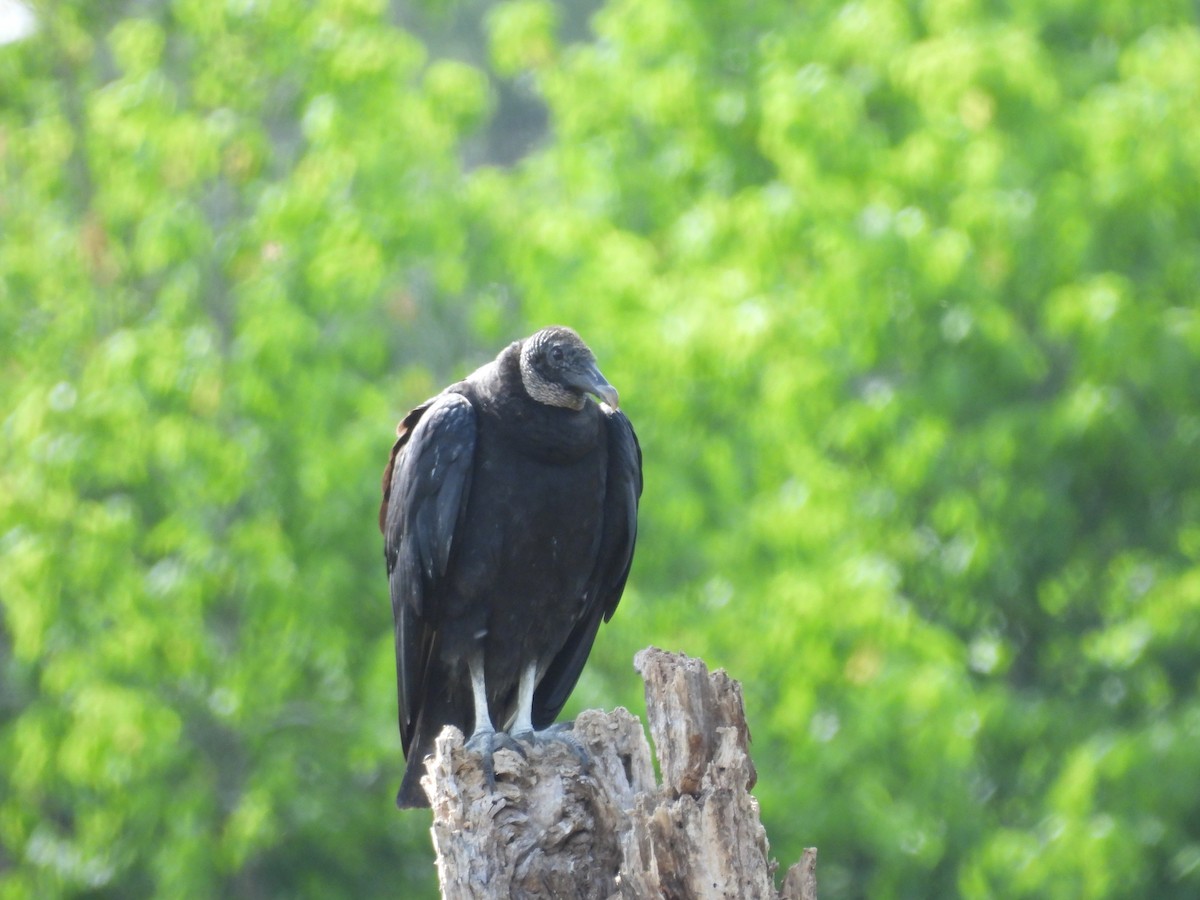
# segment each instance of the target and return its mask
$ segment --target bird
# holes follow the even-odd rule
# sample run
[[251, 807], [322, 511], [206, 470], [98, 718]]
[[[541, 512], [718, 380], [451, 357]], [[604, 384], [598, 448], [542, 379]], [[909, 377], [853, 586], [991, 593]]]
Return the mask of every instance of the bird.
[[465, 746], [482, 755], [487, 780], [494, 785], [493, 753], [498, 747], [565, 737], [553, 724], [579, 677], [601, 624], [611, 618], [624, 591], [633, 558], [643, 481], [641, 447], [614, 388], [602, 374], [591, 350], [573, 329], [553, 325], [506, 346], [494, 359], [410, 411], [400, 422], [384, 475], [379, 518], [394, 618], [399, 730], [407, 766], [395, 801], [401, 809], [430, 806], [419, 780], [438, 733], [448, 724], [470, 734]]

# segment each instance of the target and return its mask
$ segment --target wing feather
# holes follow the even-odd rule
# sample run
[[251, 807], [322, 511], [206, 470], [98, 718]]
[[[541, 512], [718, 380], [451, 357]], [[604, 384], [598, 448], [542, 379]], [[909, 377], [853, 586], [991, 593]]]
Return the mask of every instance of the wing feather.
[[467, 397], [448, 391], [414, 409], [398, 426], [398, 434], [384, 478], [381, 516], [395, 627], [400, 732], [406, 755], [427, 687], [425, 682], [437, 634], [439, 587], [447, 572], [469, 497], [477, 428], [475, 411]]

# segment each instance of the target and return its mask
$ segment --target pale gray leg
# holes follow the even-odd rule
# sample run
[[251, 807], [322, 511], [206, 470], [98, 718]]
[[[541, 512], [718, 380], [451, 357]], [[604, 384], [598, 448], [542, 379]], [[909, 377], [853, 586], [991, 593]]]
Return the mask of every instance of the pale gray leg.
[[492, 723], [488, 706], [482, 652], [472, 655], [468, 663], [471, 681], [475, 711], [475, 725], [473, 733], [466, 742], [467, 749], [480, 753], [485, 778], [489, 788], [495, 788], [495, 773], [493, 757], [496, 747], [511, 747], [524, 756], [524, 751], [515, 745], [506, 733], [497, 734]]
[[475, 725], [470, 741], [482, 736], [494, 733], [495, 729], [491, 720], [488, 706], [484, 673], [484, 667], [481, 653], [475, 653], [470, 658], [468, 664], [471, 681], [475, 714]]
[[533, 733], [532, 716], [532, 706], [537, 674], [537, 662], [530, 662], [521, 673], [518, 688], [518, 706], [515, 718], [510, 729], [510, 734], [522, 736]]
[[590, 769], [590, 759], [585, 748], [572, 733], [573, 722], [552, 724], [539, 731], [535, 731], [532, 722], [532, 706], [537, 677], [537, 663], [531, 663], [522, 670], [518, 686], [518, 707], [509, 732], [513, 737], [530, 744], [552, 740], [566, 743], [578, 757], [585, 771]]

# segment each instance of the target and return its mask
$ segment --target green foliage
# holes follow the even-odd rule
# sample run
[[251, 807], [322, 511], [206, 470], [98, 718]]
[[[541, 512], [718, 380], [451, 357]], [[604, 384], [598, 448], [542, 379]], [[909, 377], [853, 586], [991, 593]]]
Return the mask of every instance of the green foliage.
[[[582, 29], [583, 7], [527, 0], [390, 10], [382, 0], [218, 4], [179, 0], [168, 5], [59, 3], [27, 38], [0, 51], [0, 896], [430, 896], [435, 891], [425, 819], [390, 806], [400, 771], [389, 616], [375, 512], [392, 423], [412, 405], [540, 324], [573, 324], [595, 349], [641, 436], [647, 466], [640, 546], [626, 600], [600, 639], [571, 706], [641, 705], [629, 658], [647, 642], [689, 651], [744, 681], [766, 826], [781, 861], [818, 845], [823, 897], [1194, 897], [1200, 889], [1200, 662], [1200, 309], [1200, 28], [1189, 3], [939, 3], [609, 0]], [[509, 168], [485, 163], [517, 95], [545, 103], [550, 130]]]

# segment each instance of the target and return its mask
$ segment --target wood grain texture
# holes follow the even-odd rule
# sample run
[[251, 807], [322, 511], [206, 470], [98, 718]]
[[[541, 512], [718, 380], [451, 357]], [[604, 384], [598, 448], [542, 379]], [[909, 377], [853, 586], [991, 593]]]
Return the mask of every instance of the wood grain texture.
[[453, 900], [492, 898], [747, 898], [816, 900], [815, 849], [787, 871], [782, 888], [775, 887], [776, 867], [751, 789], [756, 780], [739, 684], [722, 671], [710, 673], [701, 661], [649, 647], [638, 654], [634, 664], [645, 680], [649, 726], [658, 755], [662, 784], [655, 780], [649, 745], [640, 721], [626, 710], [583, 712], [569, 733], [577, 744], [555, 739], [495, 752], [495, 785], [489, 787], [479, 756], [465, 749], [461, 732], [451, 727], [441, 732], [422, 783], [433, 805], [433, 837], [443, 897]]

